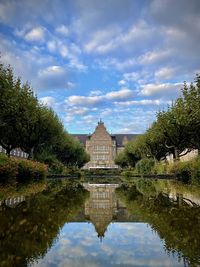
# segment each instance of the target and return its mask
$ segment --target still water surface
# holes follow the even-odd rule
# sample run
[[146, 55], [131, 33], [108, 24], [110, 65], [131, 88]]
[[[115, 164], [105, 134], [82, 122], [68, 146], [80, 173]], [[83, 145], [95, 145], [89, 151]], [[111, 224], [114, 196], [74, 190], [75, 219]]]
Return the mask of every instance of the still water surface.
[[54, 183], [44, 192], [28, 198], [22, 198], [16, 201], [7, 200], [1, 203], [0, 212], [0, 266], [32, 266], [65, 267], [72, 266], [77, 267], [92, 266], [96, 267], [105, 266], [191, 266], [200, 266], [200, 210], [199, 206], [200, 192], [191, 190], [187, 188], [175, 186], [168, 181], [144, 181], [140, 180], [131, 184], [71, 184], [66, 187]]

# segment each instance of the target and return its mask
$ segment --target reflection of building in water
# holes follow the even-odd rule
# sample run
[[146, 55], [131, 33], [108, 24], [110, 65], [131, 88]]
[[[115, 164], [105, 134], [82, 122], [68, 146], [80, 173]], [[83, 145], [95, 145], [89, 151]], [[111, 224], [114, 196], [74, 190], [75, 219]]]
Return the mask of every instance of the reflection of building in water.
[[107, 227], [116, 217], [118, 209], [119, 204], [117, 200], [114, 192], [115, 190], [118, 186], [117, 184], [84, 184], [84, 186], [90, 193], [90, 198], [86, 201], [85, 206], [85, 214], [86, 218], [90, 220], [93, 224], [95, 227], [97, 234], [98, 232], [98, 237], [102, 238], [107, 229]]

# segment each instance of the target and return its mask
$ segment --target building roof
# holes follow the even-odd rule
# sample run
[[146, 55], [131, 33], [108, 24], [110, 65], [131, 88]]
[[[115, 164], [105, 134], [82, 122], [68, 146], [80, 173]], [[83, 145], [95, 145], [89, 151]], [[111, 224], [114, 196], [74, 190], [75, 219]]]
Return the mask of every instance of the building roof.
[[127, 141], [130, 141], [134, 139], [139, 135], [137, 134], [112, 134], [111, 136], [115, 138], [117, 145], [118, 146], [124, 146], [123, 143], [124, 138], [127, 138]]
[[[122, 146], [122, 147], [124, 146], [123, 143], [124, 138], [127, 138], [128, 141], [130, 141], [134, 139], [139, 135], [137, 134], [112, 134], [111, 137], [116, 140], [117, 145], [118, 147]], [[76, 138], [84, 145], [86, 145], [86, 141], [90, 136], [91, 135], [83, 134], [72, 134], [72, 136]]]
[[89, 135], [85, 134], [71, 134], [71, 136], [72, 136], [80, 141], [80, 143], [83, 143], [81, 144], [86, 145], [86, 141]]

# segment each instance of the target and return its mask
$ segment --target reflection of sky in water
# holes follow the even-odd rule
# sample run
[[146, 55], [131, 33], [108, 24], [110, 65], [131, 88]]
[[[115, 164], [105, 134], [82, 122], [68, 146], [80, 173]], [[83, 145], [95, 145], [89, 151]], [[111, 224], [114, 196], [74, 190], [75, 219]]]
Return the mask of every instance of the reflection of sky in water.
[[90, 223], [71, 223], [63, 225], [64, 226], [60, 233], [59, 239], [49, 251], [44, 258], [39, 260], [30, 266], [67, 267], [84, 267], [88, 266], [93, 267], [120, 266], [124, 267], [135, 266], [174, 266], [183, 266], [183, 262], [179, 263], [176, 256], [170, 256], [164, 251], [162, 242], [159, 237], [155, 234], [147, 224], [143, 223], [113, 223], [109, 225], [102, 242], [97, 238], [97, 234], [92, 224]]

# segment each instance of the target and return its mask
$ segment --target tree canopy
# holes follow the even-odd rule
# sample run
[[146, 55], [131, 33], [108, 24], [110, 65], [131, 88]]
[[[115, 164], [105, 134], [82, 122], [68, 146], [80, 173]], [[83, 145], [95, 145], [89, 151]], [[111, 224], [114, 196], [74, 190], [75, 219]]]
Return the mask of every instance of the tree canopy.
[[[123, 164], [123, 166], [134, 166], [136, 160], [143, 158], [153, 158], [157, 160], [165, 159], [167, 155], [172, 154], [174, 159], [177, 160], [182, 156], [186, 154], [193, 149], [197, 149], [200, 150], [200, 83], [200, 75], [197, 74], [194, 82], [189, 85], [185, 82], [184, 82], [181, 96], [174, 102], [168, 106], [167, 110], [159, 111], [156, 115], [156, 121], [152, 123], [151, 127], [143, 134], [138, 136], [137, 138], [131, 141], [126, 146], [123, 158], [117, 157], [117, 164]], [[124, 159], [126, 159], [126, 163], [125, 165]]]
[[38, 155], [45, 151], [53, 155], [65, 165], [80, 167], [89, 160], [89, 158], [85, 151], [84, 147], [76, 140], [66, 132], [61, 121], [59, 119], [53, 110], [41, 104], [33, 92], [33, 90], [28, 83], [22, 84], [21, 79], [14, 76], [11, 66], [6, 67], [2, 64], [0, 64], [0, 140], [0, 144], [6, 151], [9, 156], [11, 151], [11, 150], [18, 147], [29, 154], [29, 158], [41, 158]]

